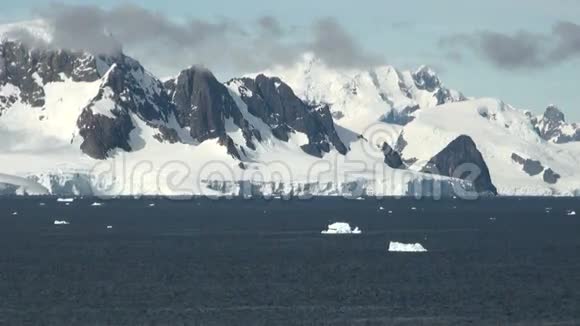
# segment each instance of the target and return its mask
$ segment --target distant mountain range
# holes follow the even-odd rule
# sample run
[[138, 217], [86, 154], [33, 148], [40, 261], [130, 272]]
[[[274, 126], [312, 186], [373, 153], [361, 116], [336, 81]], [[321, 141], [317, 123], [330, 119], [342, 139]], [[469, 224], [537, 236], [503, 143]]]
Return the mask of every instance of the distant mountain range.
[[175, 78], [162, 81], [147, 71], [138, 61], [123, 54], [97, 55], [71, 50], [30, 47], [17, 40], [4, 40], [0, 45], [0, 163], [0, 194], [111, 195], [183, 195], [188, 194], [298, 196], [321, 195], [431, 195], [453, 196], [463, 192], [491, 195], [580, 195], [580, 126], [566, 122], [562, 112], [552, 105], [539, 117], [495, 99], [468, 98], [458, 91], [447, 88], [432, 69], [421, 67], [415, 72], [397, 70], [389, 66], [366, 70], [334, 69], [309, 54], [293, 67], [282, 67], [221, 82], [206, 68], [195, 66], [182, 70]]

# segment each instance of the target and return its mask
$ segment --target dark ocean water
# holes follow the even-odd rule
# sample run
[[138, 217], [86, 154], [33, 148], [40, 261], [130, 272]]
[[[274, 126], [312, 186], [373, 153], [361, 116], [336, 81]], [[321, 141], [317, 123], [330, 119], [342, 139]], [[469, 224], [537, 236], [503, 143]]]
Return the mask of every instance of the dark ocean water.
[[[580, 200], [573, 199], [490, 199], [471, 202], [451, 201], [317, 199], [308, 201], [206, 200], [179, 201], [146, 199], [105, 200], [100, 208], [90, 206], [95, 200], [77, 200], [68, 206], [53, 199], [4, 198], [0, 203], [0, 325], [372, 325], [580, 325], [580, 216], [567, 216], [568, 209], [580, 212]], [[335, 221], [343, 221], [364, 229], [362, 236], [323, 236], [319, 232]], [[430, 251], [424, 254], [386, 252], [389, 241], [421, 243]], [[55, 226], [54, 220], [68, 220], [71, 225]]]

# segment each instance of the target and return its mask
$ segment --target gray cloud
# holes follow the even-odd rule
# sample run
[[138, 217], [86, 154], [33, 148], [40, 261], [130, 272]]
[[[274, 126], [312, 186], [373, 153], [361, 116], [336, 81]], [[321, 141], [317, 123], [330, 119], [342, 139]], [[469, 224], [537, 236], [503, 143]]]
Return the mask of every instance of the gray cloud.
[[265, 33], [272, 36], [280, 36], [284, 35], [285, 31], [278, 20], [275, 18], [271, 16], [264, 16], [258, 19], [258, 24], [264, 33]]
[[445, 37], [440, 39], [439, 44], [445, 51], [453, 51], [461, 56], [462, 50], [468, 50], [482, 57], [498, 68], [511, 70], [524, 69], [538, 69], [554, 65], [580, 56], [580, 25], [569, 22], [558, 22], [549, 33], [542, 34], [525, 31], [521, 31], [511, 34], [507, 34], [489, 31], [481, 31], [470, 34], [458, 34]]
[[[175, 73], [178, 69], [195, 64], [205, 65], [213, 70], [234, 74], [254, 71], [268, 68], [274, 65], [286, 65], [296, 62], [304, 52], [312, 52], [330, 65], [344, 67], [367, 66], [378, 62], [379, 58], [363, 51], [356, 40], [352, 38], [336, 20], [329, 18], [319, 20], [310, 25], [292, 29], [284, 27], [275, 17], [265, 16], [260, 18], [252, 24], [242, 25], [230, 19], [222, 18], [212, 21], [191, 18], [186, 21], [175, 21], [160, 13], [151, 11], [134, 4], [125, 4], [107, 10], [96, 6], [54, 4], [49, 7], [35, 12], [48, 23], [53, 33], [53, 40], [51, 46], [79, 50], [86, 50], [95, 53], [114, 53], [122, 49], [127, 53], [134, 56], [160, 75]], [[22, 34], [22, 38], [31, 37]]]
[[551, 52], [550, 59], [556, 61], [563, 61], [576, 56], [580, 56], [580, 25], [573, 23], [563, 21], [556, 24], [553, 29], [553, 34], [557, 39], [557, 47]]
[[338, 66], [356, 66], [362, 63], [369, 65], [377, 64], [380, 60], [378, 57], [360, 52], [360, 45], [357, 44], [337, 21], [331, 18], [327, 18], [317, 22], [314, 26], [314, 39], [310, 46], [310, 50], [323, 58], [328, 64]]

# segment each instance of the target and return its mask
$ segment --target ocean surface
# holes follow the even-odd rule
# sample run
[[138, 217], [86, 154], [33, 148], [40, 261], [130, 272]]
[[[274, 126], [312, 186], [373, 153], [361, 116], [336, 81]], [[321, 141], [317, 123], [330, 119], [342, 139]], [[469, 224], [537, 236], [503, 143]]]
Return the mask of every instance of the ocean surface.
[[[580, 216], [569, 215], [571, 210], [580, 212], [580, 200], [539, 198], [490, 199], [474, 201], [393, 199], [379, 200], [314, 199], [305, 201], [225, 200], [176, 200], [145, 198], [108, 200], [78, 199], [71, 203], [57, 202], [56, 198], [2, 198], [0, 204], [0, 325], [337, 325], [580, 325]], [[363, 235], [322, 235], [321, 231], [334, 222], [347, 222], [362, 229]], [[423, 244], [428, 253], [392, 253], [387, 250], [390, 241]], [[71, 223], [67, 225], [54, 225], [55, 220]]]

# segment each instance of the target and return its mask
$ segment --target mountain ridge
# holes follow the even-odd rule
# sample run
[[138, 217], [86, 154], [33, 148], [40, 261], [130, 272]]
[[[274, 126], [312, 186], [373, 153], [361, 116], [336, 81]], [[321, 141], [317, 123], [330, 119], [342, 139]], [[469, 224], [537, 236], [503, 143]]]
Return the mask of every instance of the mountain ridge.
[[[35, 177], [46, 173], [56, 161], [64, 176], [70, 171], [84, 171], [91, 182], [91, 167], [105, 161], [128, 157], [135, 167], [142, 163], [179, 161], [198, 174], [209, 163], [218, 161], [225, 165], [215, 170], [230, 173], [220, 184], [245, 180], [245, 170], [269, 175], [267, 164], [281, 158], [291, 167], [292, 178], [279, 183], [279, 187], [299, 192], [292, 184], [328, 183], [333, 188], [352, 183], [346, 176], [308, 180], [312, 166], [338, 160], [357, 161], [366, 166], [358, 178], [367, 183], [397, 183], [395, 176], [407, 174], [415, 181], [432, 180], [433, 176], [424, 174], [417, 162], [425, 164], [438, 153], [423, 149], [424, 161], [412, 155], [408, 149], [420, 143], [412, 141], [423, 115], [435, 109], [441, 112], [444, 119], [453, 120], [443, 108], [450, 105], [472, 106], [473, 102], [459, 92], [446, 88], [434, 71], [424, 66], [413, 72], [400, 72], [392, 67], [381, 67], [366, 71], [338, 71], [311, 57], [289, 70], [276, 69], [220, 83], [208, 69], [193, 66], [184, 70], [176, 77], [163, 82], [149, 73], [135, 60], [121, 53], [114, 56], [98, 56], [66, 50], [28, 49], [20, 42], [5, 41], [0, 44], [0, 133], [7, 134], [3, 157], [15, 163], [24, 157], [49, 157], [41, 153], [51, 147], [67, 153], [65, 158], [52, 157], [47, 166], [29, 166], [29, 171], [10, 168], [11, 172]], [[540, 194], [575, 194], [579, 187], [574, 186], [577, 172], [568, 169], [574, 162], [566, 157], [567, 161], [548, 166], [546, 183], [534, 179], [526, 180], [525, 185]], [[537, 126], [543, 122], [513, 108], [513, 122], [523, 131], [510, 136], [533, 143], [546, 138]], [[475, 108], [479, 123], [496, 125], [506, 105], [486, 102]], [[413, 186], [404, 181], [378, 193], [388, 195], [409, 194]], [[491, 165], [492, 182], [499, 182], [499, 194], [517, 194], [519, 188], [502, 191], [510, 179], [497, 178]], [[485, 147], [476, 163], [485, 172], [490, 157]], [[377, 175], [370, 169], [378, 163], [393, 175], [389, 178]], [[473, 132], [465, 130], [441, 141], [443, 146]], [[454, 180], [449, 173], [440, 176], [447, 185], [470, 183], [465, 180]], [[518, 168], [511, 158], [522, 146], [514, 146], [514, 151], [504, 160]], [[160, 185], [155, 185], [141, 192], [150, 193], [160, 192]], [[36, 133], [54, 141], [47, 145]], [[132, 186], [123, 193], [141, 193]], [[345, 170], [340, 166], [332, 166], [333, 171]], [[463, 155], [455, 150], [445, 155]], [[474, 137], [477, 148], [482, 140]], [[188, 181], [204, 179], [198, 175]], [[562, 141], [552, 141], [553, 147]], [[381, 132], [384, 138], [375, 139]], [[445, 126], [452, 130], [458, 126]], [[340, 193], [331, 190], [323, 193]]]

